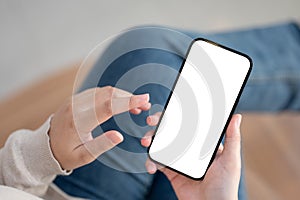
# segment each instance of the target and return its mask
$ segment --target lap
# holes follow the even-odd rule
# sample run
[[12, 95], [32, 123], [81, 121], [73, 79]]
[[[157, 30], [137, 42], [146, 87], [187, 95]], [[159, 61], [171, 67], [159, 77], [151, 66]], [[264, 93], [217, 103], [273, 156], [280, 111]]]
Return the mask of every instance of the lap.
[[[271, 45], [264, 39], [275, 30], [283, 34], [289, 29], [293, 29], [292, 24], [285, 27], [262, 30], [229, 33], [225, 34], [206, 35], [188, 32], [186, 36], [181, 33], [174, 33], [153, 29], [131, 31], [122, 35], [113, 42], [99, 59], [86, 79], [81, 89], [82, 90], [92, 87], [110, 85], [136, 93], [149, 92], [153, 108], [150, 112], [154, 112], [162, 108], [166, 101], [169, 91], [168, 87], [175, 79], [173, 71], [178, 71], [185, 53], [192, 39], [196, 37], [206, 37], [248, 54], [253, 58], [254, 66], [252, 74], [238, 105], [238, 110], [263, 110], [268, 111], [286, 109], [299, 109], [299, 78], [292, 79], [300, 70], [294, 63], [300, 56], [296, 53], [290, 53], [283, 59], [287, 62], [269, 63], [270, 59], [281, 60], [278, 58], [274, 58], [275, 52], [269, 50]], [[120, 130], [126, 140], [115, 149], [106, 153], [93, 163], [76, 170], [70, 177], [58, 177], [55, 183], [65, 191], [70, 194], [83, 197], [101, 199], [116, 199], [122, 195], [122, 199], [139, 199], [155, 197], [156, 194], [171, 196], [175, 195], [166, 178], [160, 173], [154, 176], [145, 173], [144, 164], [146, 157], [146, 149], [140, 146], [139, 139], [148, 129], [145, 123], [145, 117], [149, 114], [145, 112], [138, 117], [127, 114], [122, 114], [109, 120], [95, 130], [94, 135], [100, 134], [104, 131], [112, 129]], [[289, 81], [278, 79], [278, 73], [287, 75]], [[289, 50], [282, 44], [278, 44], [281, 51]], [[300, 41], [297, 45], [292, 46], [294, 50], [300, 49]], [[294, 62], [288, 61], [291, 55]], [[290, 35], [291, 44], [294, 38]], [[242, 183], [240, 191], [245, 187]], [[283, 68], [286, 64], [289, 68]]]

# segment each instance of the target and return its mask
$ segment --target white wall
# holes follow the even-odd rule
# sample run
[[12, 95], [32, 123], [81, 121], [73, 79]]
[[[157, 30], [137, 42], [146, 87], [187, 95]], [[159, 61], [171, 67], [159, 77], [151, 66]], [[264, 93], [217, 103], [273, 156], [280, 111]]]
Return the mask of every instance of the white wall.
[[243, 0], [216, 0], [204, 1], [188, 0], [184, 1], [166, 0], [79, 0], [53, 0], [49, 1], [35, 0], [0, 0], [0, 99], [4, 98], [15, 91], [57, 70], [66, 64], [82, 59], [95, 45], [109, 36], [131, 26], [142, 24], [160, 24], [204, 31], [217, 31], [240, 28], [279, 22], [291, 19], [300, 19], [300, 0], [251, 0], [247, 1]]

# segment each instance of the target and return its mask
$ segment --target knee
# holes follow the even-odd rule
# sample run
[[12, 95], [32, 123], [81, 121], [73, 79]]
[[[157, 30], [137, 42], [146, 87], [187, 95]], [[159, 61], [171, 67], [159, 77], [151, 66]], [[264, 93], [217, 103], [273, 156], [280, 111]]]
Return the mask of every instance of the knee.
[[146, 49], [150, 48], [163, 50], [177, 54], [184, 57], [185, 53], [193, 39], [187, 35], [182, 32], [178, 30], [167, 27], [152, 25], [150, 26], [144, 25], [138, 26], [130, 28], [122, 32], [116, 36], [111, 44], [110, 43], [110, 48], [117, 49], [126, 49], [127, 52], [139, 49]]

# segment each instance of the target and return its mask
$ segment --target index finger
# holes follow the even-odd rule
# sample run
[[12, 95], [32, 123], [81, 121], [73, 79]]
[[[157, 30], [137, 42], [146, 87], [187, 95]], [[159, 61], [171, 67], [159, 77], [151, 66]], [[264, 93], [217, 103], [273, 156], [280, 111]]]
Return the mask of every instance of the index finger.
[[100, 124], [104, 122], [113, 116], [132, 109], [141, 107], [149, 103], [149, 94], [135, 95], [120, 89], [109, 86], [99, 88], [92, 88], [75, 95], [72, 98], [72, 104], [71, 109], [73, 113], [73, 117], [75, 126], [78, 132], [83, 133], [89, 133]]
[[149, 101], [149, 94], [140, 94], [142, 95], [138, 95], [124, 96], [117, 96], [117, 95], [112, 97], [111, 104], [112, 113], [110, 114], [114, 115], [137, 108], [145, 109], [143, 108], [148, 105]]
[[103, 123], [114, 115], [137, 108], [143, 107], [144, 105], [149, 103], [149, 94], [147, 94], [133, 95], [132, 93], [116, 88], [109, 86], [107, 86], [102, 88], [98, 88], [95, 95], [95, 109], [97, 116], [97, 117], [99, 124]]

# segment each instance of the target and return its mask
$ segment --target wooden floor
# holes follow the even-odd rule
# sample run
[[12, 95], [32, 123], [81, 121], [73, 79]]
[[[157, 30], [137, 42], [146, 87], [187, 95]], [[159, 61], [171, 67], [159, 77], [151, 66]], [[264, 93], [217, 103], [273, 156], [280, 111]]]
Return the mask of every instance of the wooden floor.
[[249, 199], [300, 199], [300, 113], [282, 113], [277, 115], [259, 114], [245, 114], [243, 120], [242, 128], [243, 148], [247, 186], [249, 193]]
[[[248, 113], [243, 115], [242, 129], [243, 149], [247, 187], [249, 199], [259, 200], [276, 199], [300, 199], [300, 114], [296, 113], [266, 114]], [[8, 135], [14, 130], [22, 128], [34, 129], [41, 125], [46, 118], [58, 108], [67, 96], [71, 95], [73, 87], [73, 83], [77, 68], [71, 67], [66, 70], [54, 75], [43, 81], [24, 89], [20, 93], [8, 98], [0, 103], [0, 146], [3, 145]]]

